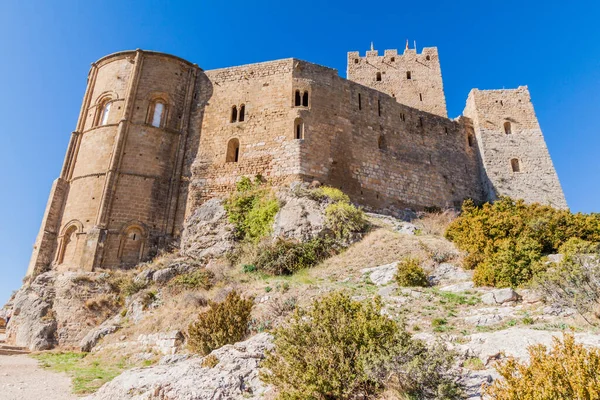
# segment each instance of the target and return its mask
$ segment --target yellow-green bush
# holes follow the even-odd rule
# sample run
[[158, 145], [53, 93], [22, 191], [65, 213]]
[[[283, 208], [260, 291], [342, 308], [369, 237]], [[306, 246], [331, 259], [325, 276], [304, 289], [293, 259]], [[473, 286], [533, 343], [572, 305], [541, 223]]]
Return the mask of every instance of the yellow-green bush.
[[472, 201], [464, 201], [460, 217], [453, 221], [446, 232], [446, 237], [451, 240], [462, 250], [468, 253], [464, 261], [464, 266], [475, 270], [474, 282], [479, 285], [506, 286], [515, 286], [529, 282], [536, 272], [534, 268], [543, 255], [556, 252], [561, 245], [571, 238], [575, 237], [594, 242], [600, 241], [600, 214], [573, 214], [566, 210], [561, 210], [538, 204], [526, 204], [521, 200], [515, 201], [504, 196], [492, 204], [487, 203], [477, 208]]
[[317, 200], [321, 200], [328, 199], [333, 203], [340, 202], [349, 203], [350, 201], [349, 196], [344, 193], [339, 189], [333, 187], [325, 186], [321, 186], [320, 188], [314, 189], [310, 191], [310, 195], [313, 199]]
[[484, 390], [494, 400], [512, 400], [516, 399], [531, 400], [564, 399], [600, 400], [600, 349], [587, 349], [576, 343], [572, 335], [566, 334], [562, 342], [554, 337], [553, 347], [549, 350], [543, 345], [530, 346], [528, 350], [530, 357], [530, 363], [520, 363], [512, 358], [496, 367], [503, 379], [499, 379]]
[[241, 340], [245, 337], [248, 331], [251, 310], [253, 306], [253, 300], [249, 299], [243, 299], [237, 292], [231, 291], [222, 303], [210, 302], [210, 309], [199, 314], [197, 320], [190, 324], [188, 330], [188, 345], [191, 350], [200, 354], [205, 355], [209, 354], [212, 350], [219, 348], [227, 344], [232, 344]]
[[[334, 293], [314, 302], [310, 309], [296, 309], [289, 322], [274, 330], [274, 350], [268, 353], [262, 365], [261, 379], [278, 388], [278, 399], [296, 399], [300, 400], [335, 399], [343, 400], [369, 396], [376, 393], [388, 385], [408, 398], [434, 398], [455, 399], [460, 391], [452, 376], [446, 373], [454, 360], [451, 352], [430, 352], [422, 342], [413, 340], [401, 327], [381, 313], [381, 305], [379, 300], [359, 302], [342, 293]], [[440, 397], [426, 397], [433, 392]]]
[[547, 263], [545, 272], [536, 277], [535, 282], [536, 286], [543, 294], [548, 302], [565, 307], [576, 309], [587, 322], [596, 326], [600, 320], [600, 245], [574, 238], [566, 242], [559, 250], [563, 256], [562, 260], [555, 263]]
[[169, 283], [169, 287], [180, 289], [202, 289], [207, 290], [211, 288], [213, 284], [214, 274], [211, 272], [204, 269], [198, 269], [179, 275], [173, 278]]
[[269, 241], [259, 244], [256, 257], [252, 264], [257, 270], [275, 275], [289, 275], [303, 269], [312, 267], [324, 259], [332, 255], [336, 252], [332, 238], [317, 238], [304, 242], [300, 242], [290, 239], [277, 238], [273, 243]]
[[420, 265], [420, 261], [416, 258], [408, 257], [402, 260], [398, 263], [396, 276], [396, 280], [399, 286], [404, 287], [426, 287], [429, 285], [426, 274]]
[[362, 210], [349, 203], [343, 202], [340, 201], [327, 206], [325, 211], [326, 217], [326, 225], [334, 234], [336, 238], [344, 240], [350, 239], [353, 233], [360, 233], [365, 232], [369, 225]]
[[279, 204], [271, 189], [262, 182], [262, 178], [257, 177], [254, 182], [247, 177], [242, 177], [236, 185], [236, 191], [226, 201], [224, 205], [230, 222], [236, 227], [236, 237], [241, 240], [244, 239], [256, 242], [271, 232], [273, 222], [275, 216], [279, 210]]

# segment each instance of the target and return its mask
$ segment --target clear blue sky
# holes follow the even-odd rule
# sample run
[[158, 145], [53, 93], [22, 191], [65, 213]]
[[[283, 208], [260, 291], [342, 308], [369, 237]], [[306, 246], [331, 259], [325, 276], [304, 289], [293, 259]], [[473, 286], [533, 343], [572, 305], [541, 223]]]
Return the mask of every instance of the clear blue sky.
[[336, 68], [345, 76], [346, 51], [366, 51], [373, 40], [376, 49], [404, 48], [405, 39], [416, 40], [418, 48], [436, 45], [439, 49], [449, 114], [453, 118], [461, 114], [469, 89], [515, 88], [519, 85], [529, 85], [537, 114], [570, 207], [573, 211], [600, 212], [600, 2], [596, 1], [435, 1], [380, 0], [221, 1], [82, 1], [4, 0], [0, 6], [0, 191], [0, 304], [20, 285], [40, 223], [51, 184], [59, 173], [70, 134], [75, 128], [90, 63], [105, 55], [116, 51], [139, 48], [172, 53], [210, 69], [289, 57], [295, 57]]

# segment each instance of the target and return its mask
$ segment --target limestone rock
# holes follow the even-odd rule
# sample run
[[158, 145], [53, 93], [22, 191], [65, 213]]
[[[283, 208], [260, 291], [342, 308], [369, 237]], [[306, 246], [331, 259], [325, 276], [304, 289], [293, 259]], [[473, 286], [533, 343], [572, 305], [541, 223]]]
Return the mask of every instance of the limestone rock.
[[[528, 345], [543, 344], [547, 346], [551, 346], [553, 336], [562, 339], [562, 333], [555, 331], [546, 331], [516, 327], [498, 331], [472, 334], [470, 337], [470, 341], [463, 345], [459, 346], [460, 350], [467, 352], [469, 355], [479, 357], [486, 364], [499, 357], [506, 357], [511, 356], [523, 361], [530, 359], [527, 350]], [[586, 346], [600, 348], [600, 335], [588, 333], [574, 333], [576, 342], [581, 343]]]
[[519, 301], [520, 297], [513, 289], [509, 288], [504, 288], [502, 289], [496, 289], [489, 292], [483, 295], [481, 299], [484, 304], [494, 305], [495, 304], [502, 304], [510, 302], [514, 302]]
[[277, 194], [282, 205], [274, 219], [272, 235], [275, 237], [280, 237], [291, 238], [304, 241], [312, 239], [321, 235], [325, 228], [324, 206], [318, 202], [308, 197], [297, 197], [284, 191]]
[[152, 276], [152, 279], [154, 282], [163, 284], [171, 280], [178, 272], [176, 268], [174, 267], [169, 267], [167, 268], [161, 269], [154, 272]]
[[456, 283], [458, 284], [447, 285], [439, 288], [440, 291], [455, 293], [463, 292], [474, 288], [474, 283], [471, 281], [465, 281], [467, 282]]
[[80, 343], [80, 348], [82, 352], [90, 352], [103, 337], [113, 333], [120, 329], [121, 316], [118, 315], [113, 318], [106, 321], [98, 327], [93, 329], [84, 337]]
[[468, 311], [468, 314], [464, 317], [464, 321], [470, 324], [478, 326], [488, 326], [496, 324], [501, 322], [507, 318], [515, 316], [515, 311], [513, 307], [488, 307], [486, 308], [480, 308]]
[[196, 258], [215, 257], [221, 256], [232, 249], [234, 245], [234, 226], [228, 222], [222, 200], [214, 198], [207, 201], [195, 210], [186, 222], [181, 241], [181, 253], [187, 256], [191, 256]]
[[398, 261], [392, 263], [371, 268], [362, 269], [361, 272], [363, 275], [367, 275], [373, 283], [379, 286], [388, 284], [393, 281], [397, 271]]
[[468, 281], [472, 279], [473, 271], [466, 271], [461, 268], [450, 263], [441, 263], [436, 267], [428, 278], [432, 285], [437, 285], [443, 283], [448, 283], [461, 282]]
[[214, 368], [202, 367], [202, 357], [193, 357], [189, 358], [169, 356], [155, 366], [144, 368], [138, 368], [126, 371], [100, 388], [94, 395], [84, 398], [88, 400], [149, 400], [176, 399], [180, 400], [249, 399], [261, 399], [270, 389], [258, 378], [258, 367], [266, 351], [272, 347], [270, 334], [261, 333], [243, 342], [225, 346], [212, 352], [219, 362]]

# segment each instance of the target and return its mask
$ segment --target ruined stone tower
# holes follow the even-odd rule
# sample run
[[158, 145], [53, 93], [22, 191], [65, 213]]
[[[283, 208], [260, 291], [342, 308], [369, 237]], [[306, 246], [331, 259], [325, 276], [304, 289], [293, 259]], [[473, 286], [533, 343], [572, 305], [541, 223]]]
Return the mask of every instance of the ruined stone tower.
[[356, 202], [369, 209], [390, 212], [404, 208], [457, 207], [468, 197], [477, 201], [493, 200], [500, 194], [566, 208], [566, 202], [549, 155], [526, 88], [494, 91], [471, 91], [463, 117], [448, 120], [437, 48], [425, 48], [421, 53], [407, 48], [401, 56], [396, 50], [386, 50], [382, 57], [373, 49], [362, 58], [357, 51], [348, 54], [348, 79], [341, 78], [335, 70], [293, 58], [208, 71], [172, 55], [138, 50], [109, 54], [92, 65], [76, 129], [72, 134], [60, 177], [54, 182], [27, 273], [31, 276], [50, 268], [65, 269], [125, 268], [147, 259], [179, 237], [185, 221], [206, 198], [228, 194], [239, 177], [260, 174], [276, 185], [296, 180], [319, 182], [341, 188]]

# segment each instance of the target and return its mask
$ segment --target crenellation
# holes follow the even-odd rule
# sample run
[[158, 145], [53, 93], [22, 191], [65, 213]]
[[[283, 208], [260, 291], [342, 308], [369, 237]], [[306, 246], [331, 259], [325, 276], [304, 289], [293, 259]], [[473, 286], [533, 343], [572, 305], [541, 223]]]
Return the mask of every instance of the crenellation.
[[28, 276], [50, 268], [64, 269], [126, 268], [150, 257], [180, 236], [185, 219], [208, 198], [229, 194], [240, 176], [262, 175], [274, 185], [313, 180], [343, 189], [353, 201], [373, 210], [400, 208], [458, 207], [464, 199], [491, 200], [503, 194], [562, 207], [567, 207], [526, 88], [470, 92], [463, 117], [448, 120], [437, 47], [423, 48], [421, 52], [407, 47], [401, 55], [396, 49], [366, 51], [364, 58], [357, 52], [348, 52], [348, 79], [341, 78], [335, 69], [292, 58], [207, 71], [176, 56], [140, 50], [110, 54], [92, 65], [76, 131], [72, 133], [60, 178], [54, 184], [33, 252]]

